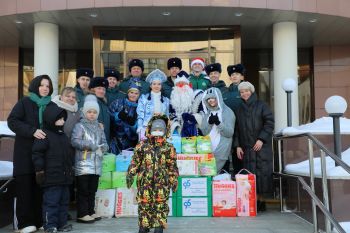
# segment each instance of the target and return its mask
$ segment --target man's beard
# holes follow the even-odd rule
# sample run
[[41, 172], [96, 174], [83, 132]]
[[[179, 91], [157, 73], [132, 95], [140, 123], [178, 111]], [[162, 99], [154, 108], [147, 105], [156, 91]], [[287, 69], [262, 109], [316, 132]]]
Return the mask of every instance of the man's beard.
[[185, 112], [191, 112], [192, 103], [193, 95], [193, 89], [187, 85], [185, 85], [182, 87], [175, 86], [172, 92], [171, 91], [171, 96], [170, 101], [172, 106], [175, 110], [177, 115], [181, 114], [180, 115]]

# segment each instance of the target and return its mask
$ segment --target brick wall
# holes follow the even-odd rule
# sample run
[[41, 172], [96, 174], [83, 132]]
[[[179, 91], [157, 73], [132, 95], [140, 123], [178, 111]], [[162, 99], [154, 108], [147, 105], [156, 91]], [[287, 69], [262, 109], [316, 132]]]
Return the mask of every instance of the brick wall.
[[348, 108], [345, 114], [346, 117], [350, 118], [350, 45], [348, 46], [318, 46], [314, 47], [314, 75], [315, 97], [315, 117], [318, 118], [323, 116], [327, 116], [324, 106], [324, 104], [327, 98], [333, 95], [339, 95], [346, 99], [348, 104]]

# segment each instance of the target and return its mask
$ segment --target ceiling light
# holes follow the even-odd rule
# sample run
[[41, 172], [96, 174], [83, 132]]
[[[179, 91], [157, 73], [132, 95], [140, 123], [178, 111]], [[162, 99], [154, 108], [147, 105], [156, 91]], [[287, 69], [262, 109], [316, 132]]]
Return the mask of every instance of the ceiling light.
[[98, 14], [94, 13], [92, 13], [91, 12], [90, 17], [94, 18], [98, 17]]
[[241, 12], [236, 12], [234, 15], [237, 17], [240, 17], [244, 14]]
[[15, 20], [14, 22], [17, 24], [21, 24], [24, 23], [20, 20]]
[[317, 21], [317, 19], [310, 19], [309, 22], [312, 23], [316, 23]]
[[170, 16], [171, 14], [171, 12], [166, 12], [168, 11], [160, 13], [164, 16]]

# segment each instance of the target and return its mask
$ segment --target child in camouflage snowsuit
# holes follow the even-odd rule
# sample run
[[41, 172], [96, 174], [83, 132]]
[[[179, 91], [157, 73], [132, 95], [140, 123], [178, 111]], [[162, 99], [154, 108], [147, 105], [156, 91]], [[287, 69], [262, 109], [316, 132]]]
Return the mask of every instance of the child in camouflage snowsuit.
[[137, 175], [137, 195], [139, 222], [139, 233], [144, 233], [149, 232], [150, 228], [155, 228], [155, 233], [162, 233], [167, 224], [167, 219], [169, 208], [167, 203], [169, 198], [170, 188], [174, 193], [177, 188], [178, 169], [176, 163], [176, 153], [173, 145], [169, 144], [166, 140], [170, 132], [170, 125], [167, 116], [154, 116], [150, 121], [146, 130], [146, 139], [138, 144], [135, 149], [133, 158], [129, 167], [126, 180], [129, 189], [132, 185], [135, 175]]

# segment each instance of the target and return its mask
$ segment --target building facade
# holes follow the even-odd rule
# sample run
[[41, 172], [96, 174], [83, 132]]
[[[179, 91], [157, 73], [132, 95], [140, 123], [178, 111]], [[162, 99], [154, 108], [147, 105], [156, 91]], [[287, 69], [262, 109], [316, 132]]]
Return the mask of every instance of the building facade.
[[[5, 120], [17, 100], [27, 93], [28, 84], [33, 77], [40, 74], [48, 74], [53, 78], [56, 92], [66, 85], [75, 85], [75, 70], [80, 67], [92, 67], [97, 75], [103, 75], [104, 68], [116, 68], [124, 75], [128, 74], [127, 63], [132, 57], [144, 60], [146, 73], [155, 68], [166, 70], [166, 62], [168, 58], [176, 56], [182, 59], [185, 71], [189, 71], [189, 61], [195, 57], [203, 57], [207, 63], [220, 62], [223, 66], [222, 80], [229, 84], [225, 66], [242, 62], [247, 68], [246, 80], [251, 81], [256, 87], [259, 97], [269, 103], [275, 114], [277, 131], [286, 126], [286, 95], [281, 87], [283, 80], [291, 78], [298, 82], [298, 88], [292, 93], [293, 125], [309, 122], [318, 117], [325, 116], [324, 103], [328, 97], [335, 94], [340, 95], [349, 100], [350, 92], [350, 2], [346, 0], [170, 0], [2, 0], [0, 4], [0, 104], [0, 120]], [[348, 110], [345, 115], [350, 115]]]

